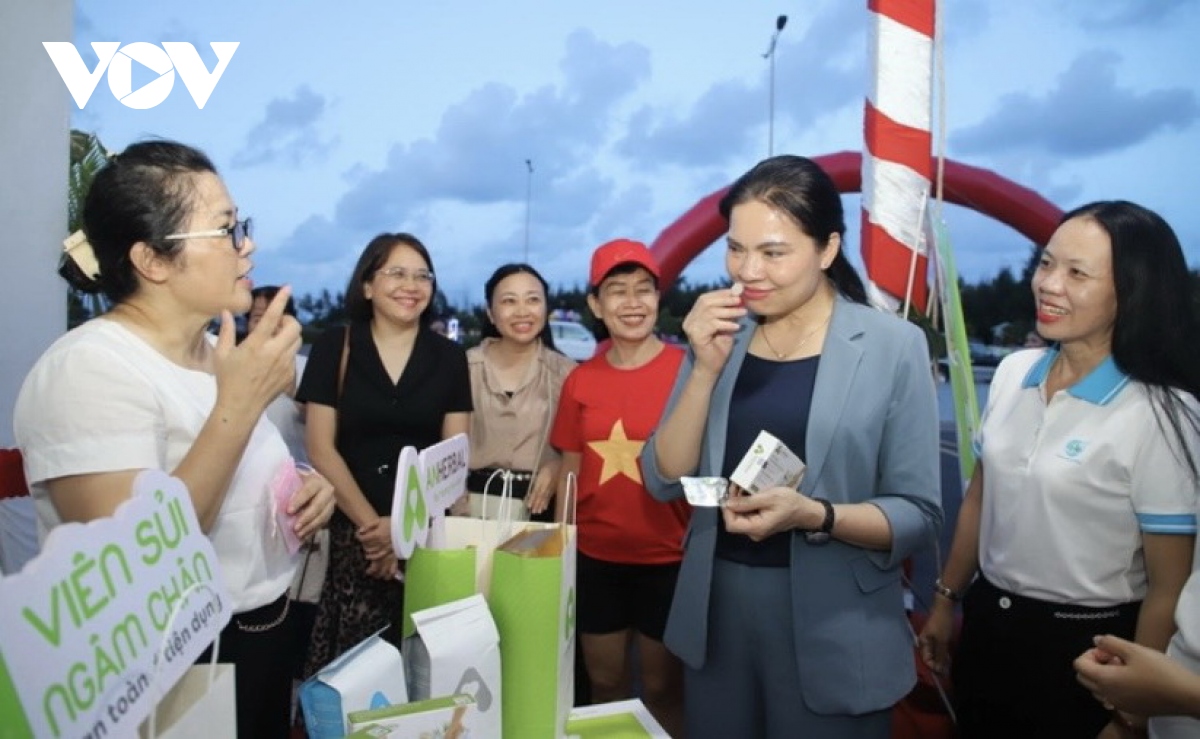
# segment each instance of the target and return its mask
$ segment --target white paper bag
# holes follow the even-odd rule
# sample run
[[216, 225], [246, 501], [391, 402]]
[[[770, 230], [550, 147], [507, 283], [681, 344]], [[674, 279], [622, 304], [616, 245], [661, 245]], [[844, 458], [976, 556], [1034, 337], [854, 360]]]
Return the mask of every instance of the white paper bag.
[[214, 737], [237, 737], [235, 679], [235, 668], [233, 664], [193, 665], [158, 704], [155, 713], [142, 724], [138, 735], [144, 739], [210, 739]]
[[474, 698], [477, 715], [474, 725], [480, 737], [500, 737], [502, 733], [502, 702], [499, 636], [488, 606], [481, 595], [476, 595], [412, 614], [418, 637], [405, 640], [406, 660], [410, 668], [410, 695], [414, 701], [467, 693]]

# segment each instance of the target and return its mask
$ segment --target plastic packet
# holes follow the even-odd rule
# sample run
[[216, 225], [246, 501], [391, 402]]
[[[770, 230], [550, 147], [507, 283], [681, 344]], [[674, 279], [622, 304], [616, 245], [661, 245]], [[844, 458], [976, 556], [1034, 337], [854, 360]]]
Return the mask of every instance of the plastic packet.
[[729, 483], [727, 479], [722, 477], [681, 477], [680, 482], [684, 489], [688, 502], [695, 507], [719, 507], [727, 500]]
[[270, 484], [270, 497], [274, 527], [272, 534], [281, 534], [289, 554], [296, 554], [303, 544], [295, 531], [297, 515], [287, 513], [293, 497], [304, 485], [300, 472], [311, 472], [312, 468], [307, 465], [295, 463], [292, 458], [288, 458], [278, 469]]

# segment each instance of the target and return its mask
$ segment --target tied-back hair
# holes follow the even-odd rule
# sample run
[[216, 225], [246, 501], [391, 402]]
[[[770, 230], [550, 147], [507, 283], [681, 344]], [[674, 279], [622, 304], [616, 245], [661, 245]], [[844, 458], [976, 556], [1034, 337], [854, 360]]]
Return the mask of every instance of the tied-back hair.
[[[554, 343], [553, 334], [550, 324], [549, 296], [550, 292], [548, 284], [541, 274], [533, 267], [526, 263], [507, 263], [496, 269], [486, 282], [484, 288], [486, 305], [491, 308], [495, 291], [500, 282], [510, 276], [523, 273], [531, 275], [542, 285], [545, 310], [545, 318], [544, 325], [538, 337], [544, 346], [551, 350], [558, 351]], [[481, 334], [482, 338], [501, 338], [500, 332], [490, 319], [485, 312], [482, 323]]]
[[1078, 218], [1090, 219], [1108, 234], [1111, 244], [1113, 278], [1117, 304], [1112, 339], [1112, 357], [1118, 369], [1147, 388], [1159, 426], [1165, 434], [1169, 432], [1195, 480], [1200, 481], [1200, 472], [1192, 445], [1200, 436], [1200, 421], [1195, 407], [1187, 404], [1180, 393], [1190, 394], [1195, 401], [1200, 401], [1200, 329], [1189, 271], [1178, 237], [1168, 223], [1155, 212], [1129, 201], [1095, 201], [1066, 213], [1059, 224]]
[[734, 206], [753, 201], [759, 201], [789, 216], [803, 232], [815, 240], [821, 250], [828, 247], [831, 236], [835, 233], [839, 235], [842, 248], [825, 272], [839, 293], [851, 301], [866, 305], [868, 301], [863, 281], [846, 256], [845, 232], [846, 228], [841, 196], [831, 178], [816, 162], [804, 157], [793, 155], [779, 155], [764, 160], [736, 180], [719, 202], [719, 213], [728, 221]]
[[165, 258], [174, 259], [184, 249], [185, 241], [164, 239], [168, 235], [186, 230], [194, 193], [194, 174], [216, 173], [216, 167], [204, 153], [192, 147], [170, 140], [148, 140], [132, 144], [98, 171], [86, 196], [83, 211], [83, 230], [98, 262], [99, 276], [86, 275], [70, 257], [63, 260], [58, 272], [72, 287], [86, 294], [102, 294], [115, 305], [131, 296], [138, 288], [137, 275], [129, 256], [133, 246], [141, 241]]
[[373, 316], [372, 302], [366, 298], [364, 286], [373, 279], [377, 271], [381, 269], [396, 248], [405, 247], [412, 249], [423, 259], [427, 268], [434, 276], [431, 286], [431, 299], [419, 317], [419, 325], [426, 329], [433, 320], [434, 305], [438, 287], [436, 274], [429, 251], [417, 237], [409, 233], [400, 232], [396, 233], [382, 233], [373, 238], [364, 249], [357, 262], [345, 292], [345, 309], [348, 322], [369, 322]]

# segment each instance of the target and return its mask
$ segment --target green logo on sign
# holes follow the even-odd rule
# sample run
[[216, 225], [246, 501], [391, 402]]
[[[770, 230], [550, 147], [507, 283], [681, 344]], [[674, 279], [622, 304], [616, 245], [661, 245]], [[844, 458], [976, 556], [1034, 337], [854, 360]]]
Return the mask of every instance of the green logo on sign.
[[408, 472], [405, 494], [405, 499], [403, 523], [403, 533], [406, 541], [413, 541], [416, 529], [423, 524], [427, 517], [427, 509], [421, 484], [416, 467], [411, 465]]

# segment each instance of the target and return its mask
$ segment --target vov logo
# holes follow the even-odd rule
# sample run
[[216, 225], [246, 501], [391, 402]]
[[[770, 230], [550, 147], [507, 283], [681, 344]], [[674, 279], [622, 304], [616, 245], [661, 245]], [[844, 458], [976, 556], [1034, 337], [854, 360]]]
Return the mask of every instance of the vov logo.
[[[177, 72], [199, 109], [203, 109], [241, 42], [209, 42], [218, 59], [215, 69], [210, 73], [191, 42], [163, 42], [160, 46], [146, 42], [134, 42], [121, 46], [120, 42], [91, 42], [99, 61], [94, 70], [89, 71], [74, 44], [69, 42], [42, 42], [45, 48], [78, 107], [84, 108], [106, 70], [109, 87], [115, 97], [125, 106], [141, 110], [154, 108], [171, 94]], [[132, 89], [132, 66], [136, 61], [160, 76], [136, 90]]]

